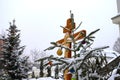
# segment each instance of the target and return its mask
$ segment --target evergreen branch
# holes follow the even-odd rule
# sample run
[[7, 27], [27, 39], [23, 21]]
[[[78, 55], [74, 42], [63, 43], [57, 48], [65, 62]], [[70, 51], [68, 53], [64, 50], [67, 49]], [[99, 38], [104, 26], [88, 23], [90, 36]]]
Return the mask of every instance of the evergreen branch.
[[55, 47], [56, 46], [58, 45], [54, 42], [51, 42], [51, 45], [52, 43]]
[[20, 49], [24, 50], [26, 46], [22, 46], [17, 49], [19, 50]]
[[[86, 41], [87, 38], [89, 41], [89, 37], [101, 29], [98, 29], [92, 32], [82, 40], [85, 41]], [[76, 49], [74, 50], [76, 51], [80, 50], [78, 49], [83, 46], [82, 42], [80, 42], [80, 43]]]
[[55, 42], [50, 43], [54, 45], [55, 46], [52, 46], [44, 50], [44, 51], [54, 49], [55, 47], [59, 47], [69, 50], [74, 51], [74, 50], [69, 48], [69, 47], [64, 46]]
[[84, 59], [76, 59], [76, 62], [82, 61]]
[[71, 65], [72, 67], [72, 63], [71, 63], [63, 69], [65, 73], [65, 70], [69, 68]]
[[101, 29], [98, 29], [94, 31], [89, 34], [88, 36], [90, 36], [99, 31]]
[[[70, 49], [69, 47], [64, 46], [60, 44], [58, 44], [55, 42], [51, 42], [51, 44], [55, 45], [53, 46], [52, 46], [44, 50], [44, 51], [49, 50], [51, 50], [55, 48], [56, 47], [60, 47], [65, 49], [70, 50], [75, 52], [79, 50], [80, 47], [83, 47], [83, 44], [81, 42], [75, 50], [75, 46], [74, 49]], [[85, 41], [87, 42], [86, 39], [89, 39], [90, 36], [100, 30], [101, 29], [98, 29], [92, 32], [86, 37], [82, 40]], [[71, 37], [73, 43], [75, 44], [75, 41], [73, 36], [71, 34], [70, 38]], [[91, 41], [93, 40], [91, 39], [90, 39]]]
[[[50, 43], [54, 45], [55, 46], [51, 46], [44, 50], [44, 51], [49, 50], [51, 50], [55, 48], [56, 47], [60, 47], [68, 50], [75, 51], [73, 52], [79, 51], [79, 48], [84, 46], [83, 45], [81, 42], [75, 50], [75, 46], [74, 49], [72, 49], [68, 47], [64, 46], [60, 44], [55, 43], [57, 42], [52, 42]], [[88, 41], [92, 34], [93, 34], [100, 30], [101, 29], [98, 29], [92, 32], [86, 37], [82, 40], [87, 42], [86, 39], [88, 39]], [[70, 36], [71, 38], [73, 43], [75, 44], [75, 41], [72, 35]], [[89, 40], [94, 41], [92, 39]], [[93, 38], [93, 37], [92, 36], [92, 38]]]
[[68, 65], [68, 64], [70, 64], [65, 61], [61, 59], [52, 57], [51, 59], [56, 60], [54, 61], [59, 61]]
[[96, 38], [93, 36], [89, 36], [89, 38]]
[[99, 50], [105, 49], [109, 47], [110, 46], [106, 46], [104, 47], [96, 48], [90, 51], [84, 58], [82, 62], [78, 68], [75, 70], [79, 70], [80, 66], [81, 68], [84, 63], [86, 59], [87, 60], [94, 51]]
[[53, 63], [52, 66], [61, 65], [64, 63]]
[[51, 50], [55, 48], [55, 46], [51, 46], [46, 49], [43, 51]]
[[53, 55], [51, 55], [48, 57], [41, 58], [35, 61], [36, 62], [38, 62], [44, 60], [49, 59], [53, 57]]
[[93, 43], [91, 43], [86, 46], [85, 47], [86, 49], [90, 47]]
[[74, 50], [68, 47], [62, 45], [58, 45], [55, 47], [60, 47], [66, 49], [67, 50], [74, 51]]
[[81, 26], [82, 22], [83, 21], [81, 21], [77, 28], [74, 29], [74, 32]]
[[96, 48], [92, 51], [98, 50], [102, 50], [108, 48], [109, 48], [109, 46], [106, 46], [102, 47]]
[[60, 27], [69, 31], [71, 30], [62, 26], [60, 26]]
[[61, 70], [67, 65], [63, 63], [64, 64], [60, 67], [60, 71]]

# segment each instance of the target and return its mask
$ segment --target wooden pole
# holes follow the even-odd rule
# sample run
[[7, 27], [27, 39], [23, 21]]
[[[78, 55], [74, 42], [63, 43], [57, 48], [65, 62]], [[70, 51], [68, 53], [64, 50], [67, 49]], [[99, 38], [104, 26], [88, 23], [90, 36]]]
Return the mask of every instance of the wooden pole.
[[[67, 40], [70, 39], [70, 36], [73, 28], [72, 23], [72, 19], [70, 18], [68, 19], [67, 20], [66, 24], [67, 24], [65, 28], [69, 29], [70, 30], [63, 29], [63, 33], [65, 33], [64, 42], [65, 46], [69, 48], [73, 47], [70, 45], [72, 44], [71, 41]], [[72, 76], [72, 74], [67, 72], [69, 72], [69, 70], [67, 68], [64, 73], [64, 80], [71, 80]], [[72, 53], [71, 50], [66, 49], [64, 55], [65, 58], [71, 58]], [[75, 24], [74, 27], [75, 29]]]

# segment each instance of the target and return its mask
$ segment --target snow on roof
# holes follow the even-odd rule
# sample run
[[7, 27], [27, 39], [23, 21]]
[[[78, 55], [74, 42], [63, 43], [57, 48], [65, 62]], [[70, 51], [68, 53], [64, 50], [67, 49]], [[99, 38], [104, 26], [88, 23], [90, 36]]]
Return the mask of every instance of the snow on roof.
[[120, 22], [120, 13], [117, 14], [117, 15], [111, 18], [113, 23], [115, 24], [119, 24]]
[[117, 15], [111, 18], [112, 20], [120, 16], [120, 13], [117, 14]]

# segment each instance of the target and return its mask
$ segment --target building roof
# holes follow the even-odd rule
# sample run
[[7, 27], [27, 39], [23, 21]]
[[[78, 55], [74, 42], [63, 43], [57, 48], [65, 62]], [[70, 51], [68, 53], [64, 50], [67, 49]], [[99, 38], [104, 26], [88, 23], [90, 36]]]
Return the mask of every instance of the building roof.
[[120, 24], [120, 13], [117, 13], [119, 14], [111, 18], [113, 23], [116, 24]]

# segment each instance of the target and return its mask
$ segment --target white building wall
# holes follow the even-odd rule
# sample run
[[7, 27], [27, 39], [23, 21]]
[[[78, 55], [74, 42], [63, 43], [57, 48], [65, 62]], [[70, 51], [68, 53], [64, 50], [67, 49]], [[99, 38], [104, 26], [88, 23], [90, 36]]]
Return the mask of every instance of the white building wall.
[[117, 5], [118, 13], [120, 13], [120, 0], [117, 0]]
[[[117, 6], [118, 14], [120, 14], [120, 0], [117, 0]], [[119, 26], [119, 35], [120, 33], [120, 23], [118, 24]]]

